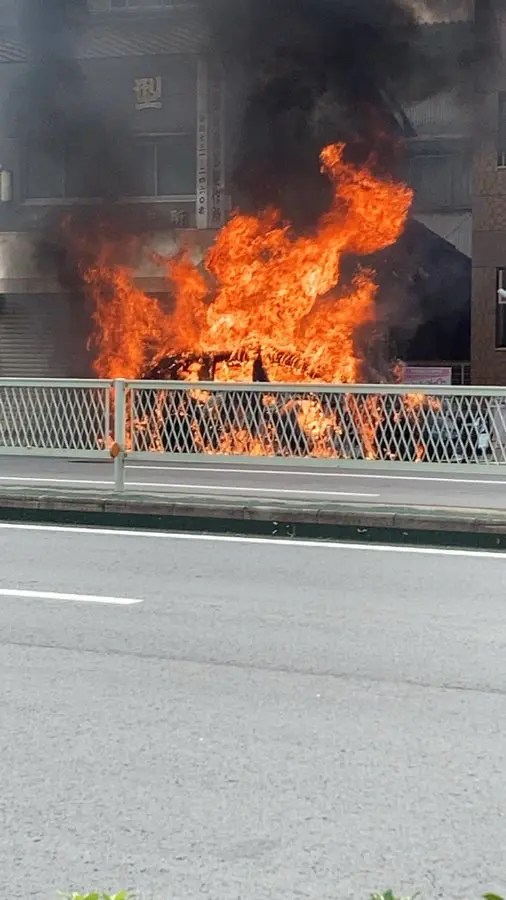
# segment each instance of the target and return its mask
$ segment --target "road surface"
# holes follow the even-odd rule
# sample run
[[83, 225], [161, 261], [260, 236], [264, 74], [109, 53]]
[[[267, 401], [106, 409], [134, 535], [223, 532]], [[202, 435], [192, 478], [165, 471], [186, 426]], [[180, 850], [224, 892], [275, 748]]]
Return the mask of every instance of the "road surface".
[[[453, 473], [426, 472], [421, 465], [412, 470], [380, 469], [372, 464], [368, 468], [356, 469], [310, 465], [270, 466], [257, 463], [211, 462], [196, 463], [130, 463], [127, 467], [127, 485], [137, 492], [193, 494], [215, 497], [266, 498], [354, 502], [358, 503], [439, 506], [493, 509], [506, 509], [506, 470], [491, 467], [489, 473], [477, 475], [472, 466], [464, 466]], [[11, 486], [69, 488], [111, 488], [113, 475], [111, 462], [88, 462], [0, 456], [0, 486]]]
[[48, 900], [60, 889], [133, 887], [141, 900], [162, 900], [204, 897], [220, 900], [366, 899], [373, 889], [421, 890], [426, 900], [477, 898], [486, 890], [504, 891], [506, 656], [506, 556], [474, 552], [325, 544], [244, 538], [123, 532], [6, 524], [0, 526], [0, 663], [2, 722], [0, 733], [0, 897]]

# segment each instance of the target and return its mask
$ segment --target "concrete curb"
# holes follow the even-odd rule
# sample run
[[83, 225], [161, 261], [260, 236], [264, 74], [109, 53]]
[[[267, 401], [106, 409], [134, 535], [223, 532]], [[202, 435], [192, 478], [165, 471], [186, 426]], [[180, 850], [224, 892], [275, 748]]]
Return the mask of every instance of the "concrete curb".
[[482, 548], [487, 549], [506, 549], [506, 512], [468, 509], [424, 507], [372, 506], [361, 503], [351, 504], [272, 499], [230, 498], [217, 499], [202, 495], [174, 494], [119, 494], [78, 490], [38, 490], [14, 488], [0, 488], [0, 521], [65, 524], [175, 531], [198, 531], [212, 533], [347, 540]]

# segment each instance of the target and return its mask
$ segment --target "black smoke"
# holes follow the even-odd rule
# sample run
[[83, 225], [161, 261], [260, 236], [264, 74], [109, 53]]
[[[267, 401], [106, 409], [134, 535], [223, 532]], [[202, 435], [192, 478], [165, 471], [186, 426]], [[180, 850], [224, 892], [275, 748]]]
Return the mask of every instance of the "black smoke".
[[[464, 104], [472, 101], [477, 83], [485, 83], [497, 48], [494, 0], [476, 0], [476, 26], [454, 29], [450, 42], [433, 41], [415, 19], [412, 6], [399, 0], [200, 0], [209, 29], [211, 47], [224, 63], [229, 93], [229, 133], [227, 144], [232, 163], [234, 202], [244, 210], [257, 210], [274, 203], [299, 230], [310, 229], [329, 201], [329, 182], [319, 173], [318, 156], [324, 143], [344, 140], [352, 161], [372, 160], [377, 174], [398, 174], [402, 166], [403, 140], [411, 132], [404, 108], [449, 86], [457, 86]], [[120, 247], [122, 234], [159, 228], [166, 224], [149, 210], [147, 223], [140, 220], [141, 205], [127, 210], [115, 201], [129, 194], [135, 164], [129, 155], [128, 125], [100, 112], [79, 60], [79, 45], [89, 24], [86, 0], [19, 0], [22, 10], [22, 30], [32, 66], [13, 92], [12, 109], [18, 133], [49, 157], [67, 146], [72, 162], [75, 196], [92, 198], [100, 203], [98, 215], [102, 230], [94, 229], [97, 206], [79, 207], [80, 223], [88, 214], [98, 241], [106, 228]], [[59, 230], [60, 218], [49, 217], [39, 252], [45, 257], [55, 255], [62, 280], [78, 291], [79, 283], [75, 276], [74, 244]], [[411, 285], [416, 279], [417, 259], [408, 260], [402, 269]], [[399, 319], [403, 316], [405, 285], [400, 276], [397, 283]]]
[[128, 123], [103, 106], [91, 86], [82, 62], [81, 45], [91, 24], [87, 0], [20, 0], [20, 32], [28, 52], [29, 66], [12, 91], [10, 117], [24, 145], [33, 149], [32, 158], [44, 165], [63, 167], [69, 182], [64, 206], [39, 207], [37, 254], [42, 271], [56, 271], [63, 288], [76, 297], [76, 310], [87, 308], [80, 271], [81, 267], [94, 262], [105, 244], [111, 248], [111, 262], [134, 264], [140, 258], [143, 240], [157, 230], [167, 229], [167, 222], [160, 208], [141, 204], [125, 205], [124, 199], [135, 193], [138, 165], [134, 157], [134, 141]]
[[17, 133], [22, 135], [26, 143], [32, 143], [45, 155], [59, 161], [58, 154], [66, 152], [71, 173], [73, 193], [76, 197], [93, 198], [105, 201], [113, 201], [126, 192], [132, 173], [131, 164], [126, 150], [128, 146], [127, 131], [122, 122], [112, 120], [100, 113], [78, 59], [78, 44], [88, 24], [87, 0], [24, 0], [21, 12], [21, 26], [31, 65], [23, 83], [16, 86], [13, 99], [17, 106]]
[[[35, 149], [34, 159], [39, 152], [42, 160], [53, 160], [56, 166], [64, 166], [69, 181], [67, 194], [76, 199], [69, 211], [85, 227], [89, 223], [88, 234], [107, 232], [119, 247], [123, 235], [148, 233], [168, 225], [159, 209], [138, 204], [125, 209], [124, 198], [134, 195], [138, 179], [138, 162], [135, 158], [135, 144], [128, 122], [103, 105], [82, 61], [81, 45], [91, 24], [87, 0], [20, 0], [20, 21], [22, 37], [28, 51], [29, 67], [12, 91], [10, 116], [23, 143]], [[61, 228], [62, 214], [47, 214], [40, 254], [47, 255], [51, 247], [63, 260], [72, 247]], [[58, 264], [61, 276], [65, 266]], [[67, 268], [72, 271], [72, 261]]]
[[319, 172], [318, 157], [321, 147], [327, 142], [346, 141], [348, 156], [360, 163], [372, 156], [376, 172], [397, 172], [403, 137], [410, 136], [410, 127], [403, 110], [411, 103], [425, 98], [451, 84], [459, 85], [462, 99], [472, 97], [473, 72], [481, 53], [485, 54], [485, 35], [489, 29], [488, 16], [481, 16], [480, 45], [471, 28], [456, 29], [449, 44], [426, 39], [432, 30], [422, 28], [414, 15], [413, 6], [402, 0], [203, 0], [216, 52], [224, 60], [229, 82], [236, 85], [232, 171], [237, 203], [244, 209], [260, 209], [271, 202], [280, 207], [289, 219], [302, 227], [311, 224], [328, 203], [328, 185]]
[[[255, 211], [273, 203], [298, 230], [311, 229], [330, 202], [330, 186], [317, 165], [321, 147], [330, 142], [343, 141], [350, 161], [372, 165], [376, 174], [403, 178], [405, 171], [406, 140], [415, 136], [405, 110], [412, 104], [449, 89], [455, 91], [465, 112], [473, 111], [475, 121], [481, 90], [485, 90], [500, 55], [497, 12], [505, 7], [505, 0], [475, 0], [475, 22], [426, 26], [414, 14], [424, 5], [436, 23], [443, 8], [452, 12], [449, 0], [245, 0], [204, 0], [215, 50], [224, 62], [229, 84], [235, 84], [235, 113], [232, 123], [231, 170], [235, 204], [245, 211]], [[377, 269], [380, 288], [377, 311], [379, 329], [383, 328], [393, 336], [392, 352], [421, 353], [420, 357], [469, 358], [470, 260], [413, 220], [397, 246], [370, 260]], [[357, 260], [345, 260], [342, 275], [354, 270]]]

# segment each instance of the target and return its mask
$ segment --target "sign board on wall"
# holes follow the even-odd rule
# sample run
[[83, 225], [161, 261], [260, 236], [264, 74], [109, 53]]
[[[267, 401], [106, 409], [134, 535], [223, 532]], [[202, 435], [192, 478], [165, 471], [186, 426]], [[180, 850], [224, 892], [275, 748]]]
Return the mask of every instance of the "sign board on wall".
[[218, 228], [223, 225], [225, 216], [225, 151], [224, 128], [225, 109], [224, 86], [224, 80], [221, 68], [216, 64], [209, 69], [209, 108], [210, 130], [210, 173], [209, 196], [209, 228]]
[[402, 382], [406, 384], [423, 385], [452, 385], [452, 368], [443, 366], [404, 366], [402, 377]]
[[196, 192], [197, 198], [196, 219], [197, 229], [217, 229], [223, 225], [225, 218], [225, 151], [224, 128], [225, 109], [224, 80], [221, 68], [216, 62], [211, 63], [201, 58], [198, 64], [197, 91], [197, 177]]
[[[195, 131], [195, 105], [197, 70], [197, 61], [194, 57], [168, 56], [138, 57], [84, 61], [82, 65], [90, 100], [99, 114], [125, 124], [130, 132], [146, 134], [165, 134]], [[3, 92], [0, 85], [0, 99]]]
[[135, 106], [137, 110], [150, 109], [162, 109], [162, 89], [163, 87], [162, 76], [158, 75], [154, 77], [135, 78], [134, 85]]
[[208, 69], [206, 60], [200, 58], [198, 64], [197, 87], [197, 182], [196, 224], [198, 229], [208, 229], [209, 213], [208, 201], [209, 183], [208, 173], [209, 169], [209, 126], [208, 103]]

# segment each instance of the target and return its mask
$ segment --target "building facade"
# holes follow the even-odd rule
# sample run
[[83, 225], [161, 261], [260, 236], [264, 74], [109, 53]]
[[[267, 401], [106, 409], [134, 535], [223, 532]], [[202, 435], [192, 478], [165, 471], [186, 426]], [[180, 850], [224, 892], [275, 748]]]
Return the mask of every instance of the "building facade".
[[[99, 118], [101, 134], [109, 128], [110, 178], [116, 177], [115, 162], [129, 171], [115, 205], [125, 217], [140, 215], [154, 223], [153, 250], [170, 254], [183, 244], [190, 245], [198, 259], [224, 220], [228, 206], [225, 181], [224, 92], [220, 67], [208, 53], [205, 31], [196, 6], [186, 0], [177, 3], [153, 0], [89, 0], [89, 15], [79, 30], [73, 52], [89, 107], [91, 132]], [[23, 39], [15, 2], [3, 0], [0, 4], [0, 265], [0, 376], [77, 376], [89, 374], [83, 332], [87, 329], [75, 299], [64, 291], [50, 258], [41, 253], [41, 237], [67, 212], [84, 215], [103, 201], [93, 186], [98, 182], [85, 169], [84, 158], [95, 138], [83, 132], [87, 111], [72, 108], [82, 102], [83, 92], [73, 94], [71, 78], [62, 85], [56, 116], [52, 110], [47, 118], [69, 115], [70, 124], [79, 123], [74, 141], [57, 137], [42, 142], [31, 126], [34, 114], [26, 102], [45, 66], [33, 59], [33, 52]], [[156, 267], [147, 264], [137, 272], [140, 285], [155, 293], [166, 288]], [[97, 170], [103, 168], [100, 156], [96, 162]]]
[[[118, 204], [128, 217], [141, 209], [166, 226], [156, 229], [153, 249], [170, 254], [185, 242], [199, 259], [230, 210], [227, 179], [229, 142], [226, 137], [226, 89], [219, 65], [210, 55], [205, 26], [192, 0], [88, 0], [89, 14], [75, 44], [75, 53], [90, 101], [113, 128], [121, 145], [119, 158], [129, 160], [128, 185]], [[20, 0], [0, 0], [0, 343], [0, 376], [81, 376], [89, 373], [83, 338], [86, 328], [79, 305], [63, 288], [51, 262], [40, 254], [40, 237], [54, 219], [69, 211], [90, 210], [98, 201], [82, 177], [79, 142], [43, 149], [20, 114], [26, 98], [23, 86], [27, 78], [36, 78], [37, 68], [19, 26]], [[473, 260], [472, 329], [472, 376], [474, 383], [506, 383], [506, 304], [500, 303], [496, 289], [506, 282], [506, 78], [499, 75], [478, 97], [479, 120], [476, 132], [475, 110], [463, 102], [458, 90], [445, 91], [405, 111], [407, 143], [406, 178], [415, 190], [413, 216], [424, 233], [437, 237], [446, 248], [454, 248], [457, 259]], [[439, 45], [461, 40], [462, 29], [473, 28], [472, 0], [415, 0], [423, 21], [424, 41]], [[470, 304], [470, 286], [460, 280], [454, 292], [451, 286], [441, 300], [441, 317], [451, 324], [453, 312], [462, 318]], [[141, 286], [154, 293], [165, 289], [156, 268], [147, 264], [136, 273]], [[70, 90], [65, 99], [70, 110], [75, 100]], [[480, 139], [476, 153], [472, 135], [478, 132]]]
[[472, 350], [471, 357], [473, 382], [477, 384], [506, 385], [506, 301], [499, 291], [506, 288], [506, 38], [506, 20], [498, 14], [499, 55], [494, 73], [481, 85], [477, 101], [476, 128], [476, 145], [473, 170], [473, 274], [472, 297]]

